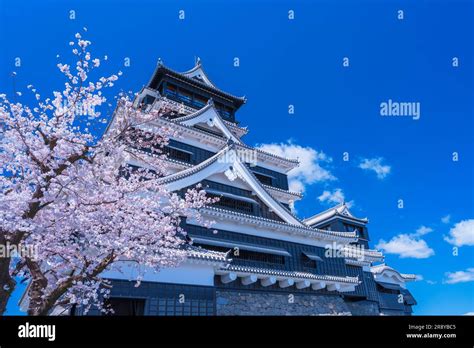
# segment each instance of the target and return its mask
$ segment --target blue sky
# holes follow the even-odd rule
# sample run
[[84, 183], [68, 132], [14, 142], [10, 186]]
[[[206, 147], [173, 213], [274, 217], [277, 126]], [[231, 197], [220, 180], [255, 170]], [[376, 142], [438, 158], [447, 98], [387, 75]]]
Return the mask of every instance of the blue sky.
[[[424, 280], [408, 285], [418, 301], [414, 314], [463, 314], [474, 311], [474, 270], [472, 238], [474, 213], [473, 160], [473, 3], [468, 1], [227, 1], [47, 1], [41, 2], [0, 0], [0, 91], [12, 94], [11, 71], [17, 71], [16, 88], [23, 91], [30, 82], [45, 93], [61, 86], [56, 55], [68, 57], [69, 43], [76, 32], [88, 27], [87, 38], [93, 42], [93, 53], [110, 57], [102, 73], [122, 70], [124, 74], [118, 86], [123, 89], [137, 91], [148, 81], [159, 57], [169, 66], [177, 70], [187, 70], [192, 67], [196, 56], [200, 57], [209, 76], [217, 86], [236, 95], [245, 95], [249, 100], [236, 115], [242, 125], [249, 126], [250, 132], [244, 139], [249, 145], [276, 144], [282, 152], [310, 156], [297, 180], [303, 183], [305, 199], [296, 204], [298, 215], [307, 217], [334, 204], [318, 199], [325, 192], [336, 201], [342, 194], [347, 201], [353, 201], [353, 214], [370, 219], [371, 246], [379, 245], [387, 247], [386, 263], [404, 272], [422, 275]], [[380, 116], [380, 103], [388, 100], [420, 103], [421, 118]], [[452, 256], [453, 245], [444, 240], [451, 230], [458, 235], [458, 256]], [[363, 159], [369, 160], [370, 168], [382, 170], [379, 176], [374, 170], [358, 168]], [[16, 295], [9, 308], [9, 314], [16, 314]], [[295, 20], [288, 20], [288, 10], [295, 10]], [[459, 57], [459, 67], [452, 67], [452, 57]], [[397, 19], [397, 10], [404, 10], [404, 20]], [[417, 248], [407, 254], [405, 242]], [[178, 20], [179, 10], [185, 10], [185, 20]], [[295, 105], [295, 114], [288, 114], [289, 104]], [[233, 67], [234, 57], [239, 57], [240, 67]], [[349, 57], [349, 67], [343, 67], [343, 57]], [[452, 161], [453, 152], [459, 153], [459, 162]], [[14, 67], [16, 57], [21, 58], [21, 67]], [[397, 208], [398, 199], [403, 199], [404, 209]], [[348, 152], [351, 160], [343, 161], [343, 152]], [[130, 58], [130, 67], [124, 67], [124, 58]], [[427, 227], [420, 234], [415, 232], [422, 226]], [[75, 20], [69, 18], [71, 9], [75, 14]]]

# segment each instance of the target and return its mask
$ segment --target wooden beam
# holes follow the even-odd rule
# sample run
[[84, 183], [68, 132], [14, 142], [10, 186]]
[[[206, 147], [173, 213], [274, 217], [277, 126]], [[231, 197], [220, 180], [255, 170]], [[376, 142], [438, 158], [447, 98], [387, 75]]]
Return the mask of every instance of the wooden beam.
[[324, 282], [316, 282], [318, 283], [313, 283], [312, 285], [312, 289], [314, 290], [318, 290], [322, 289], [326, 287], [326, 283]]
[[257, 280], [257, 276], [255, 275], [252, 275], [248, 276], [241, 278], [241, 281], [243, 285], [248, 285], [256, 282]]
[[330, 291], [339, 291], [341, 286], [339, 285], [341, 284], [335, 283], [331, 283], [333, 284], [328, 284], [327, 286], [327, 290]]
[[222, 275], [221, 278], [221, 282], [225, 284], [229, 283], [236, 280], [237, 276], [235, 273], [229, 273], [225, 275]]
[[274, 277], [269, 277], [261, 280], [261, 285], [265, 287], [268, 286], [272, 285], [276, 283], [276, 278]]
[[309, 280], [303, 280], [305, 281], [300, 281], [296, 283], [296, 288], [299, 289], [303, 289], [309, 287], [311, 284]]
[[294, 285], [294, 280], [292, 279], [287, 279], [279, 281], [279, 286], [282, 288], [284, 288]]

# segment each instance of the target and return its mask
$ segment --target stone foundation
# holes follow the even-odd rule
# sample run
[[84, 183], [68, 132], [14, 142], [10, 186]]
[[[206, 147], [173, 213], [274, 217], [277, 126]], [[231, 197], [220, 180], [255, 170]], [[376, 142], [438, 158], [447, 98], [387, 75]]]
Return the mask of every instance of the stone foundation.
[[341, 297], [337, 295], [316, 295], [279, 293], [263, 292], [250, 292], [228, 291], [216, 290], [216, 315], [228, 316], [229, 315], [256, 316], [260, 315], [279, 316], [285, 315], [290, 316], [333, 315], [351, 315], [350, 309]]
[[355, 316], [376, 316], [380, 315], [379, 307], [377, 302], [371, 301], [367, 301], [363, 300], [365, 301], [350, 302], [346, 302], [346, 306], [347, 306], [349, 311]]

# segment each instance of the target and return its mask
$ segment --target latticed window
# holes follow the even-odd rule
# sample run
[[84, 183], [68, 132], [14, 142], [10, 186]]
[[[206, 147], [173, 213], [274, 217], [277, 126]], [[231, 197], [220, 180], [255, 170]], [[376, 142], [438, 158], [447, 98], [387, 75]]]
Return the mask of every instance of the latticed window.
[[252, 214], [254, 210], [253, 209], [253, 204], [249, 202], [236, 199], [230, 197], [215, 195], [217, 194], [208, 194], [208, 196], [213, 197], [218, 197], [219, 201], [215, 204], [216, 206], [229, 209]]
[[169, 158], [185, 162], [191, 162], [192, 158], [192, 157], [191, 153], [190, 153], [173, 148], [169, 147], [164, 147], [164, 152]]
[[236, 253], [234, 252], [231, 257], [234, 258], [252, 261], [256, 261], [261, 262], [279, 264], [284, 264], [285, 260], [284, 256], [280, 255], [271, 254], [263, 253], [252, 251], [244, 250], [240, 249], [238, 252], [239, 255], [233, 255]]

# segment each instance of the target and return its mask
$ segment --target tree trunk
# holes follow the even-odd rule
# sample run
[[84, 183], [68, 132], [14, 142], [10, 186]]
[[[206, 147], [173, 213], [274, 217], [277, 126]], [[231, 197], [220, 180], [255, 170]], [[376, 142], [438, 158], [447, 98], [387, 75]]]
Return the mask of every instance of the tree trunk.
[[28, 315], [45, 315], [43, 310], [45, 299], [43, 298], [44, 292], [48, 284], [48, 282], [46, 278], [42, 272], [39, 265], [34, 261], [26, 257], [26, 264], [31, 274], [32, 278], [30, 287], [28, 293], [29, 298], [29, 302]]
[[4, 230], [0, 230], [0, 246], [3, 247], [6, 254], [5, 257], [0, 257], [0, 316], [2, 316], [6, 310], [7, 304], [16, 286], [16, 282], [10, 273], [11, 259], [8, 254], [10, 249], [14, 246], [17, 246], [23, 237], [24, 234], [21, 232], [17, 232], [10, 235], [8, 239], [6, 238], [7, 234]]
[[11, 277], [9, 269], [10, 269], [10, 265], [11, 259], [7, 257], [0, 257], [0, 315], [3, 315], [5, 313], [7, 304], [14, 289], [16, 285], [16, 281]]
[[47, 280], [40, 268], [39, 264], [29, 259], [26, 260], [27, 266], [32, 274], [33, 277], [29, 293], [30, 299], [28, 315], [35, 316], [46, 316], [53, 309], [57, 302], [68, 290], [72, 285], [73, 281], [76, 281], [94, 278], [101, 273], [114, 261], [116, 257], [113, 251], [101, 261], [90, 274], [72, 275], [60, 284], [45, 297], [43, 297], [44, 291], [47, 285]]

